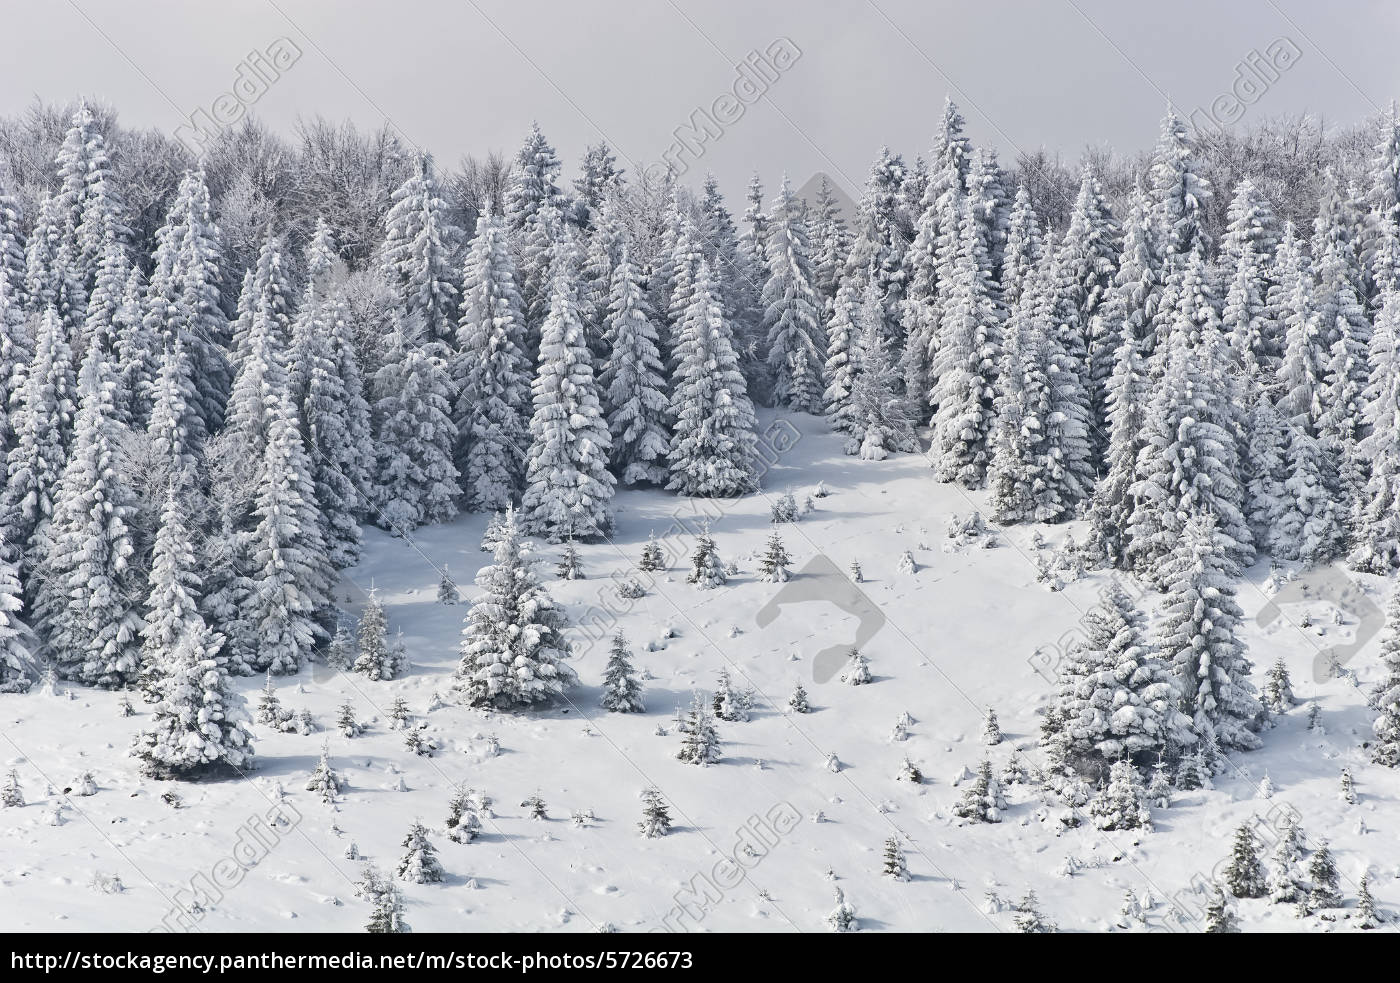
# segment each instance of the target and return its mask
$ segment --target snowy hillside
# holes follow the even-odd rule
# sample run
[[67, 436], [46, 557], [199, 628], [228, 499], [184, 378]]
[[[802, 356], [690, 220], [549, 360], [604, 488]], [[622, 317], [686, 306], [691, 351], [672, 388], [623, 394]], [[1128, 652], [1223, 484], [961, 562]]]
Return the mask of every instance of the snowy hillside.
[[[1034, 766], [1038, 714], [1051, 692], [1048, 652], [1097, 600], [1105, 575], [1092, 573], [1054, 593], [1036, 581], [1036, 530], [1053, 545], [1078, 527], [995, 529], [971, 543], [948, 538], [949, 520], [983, 507], [982, 495], [931, 482], [921, 454], [853, 464], [819, 418], [764, 414], [761, 430], [786, 435], [764, 479], [765, 493], [719, 503], [646, 492], [619, 493], [612, 539], [578, 547], [586, 580], [556, 580], [557, 547], [539, 547], [539, 573], [576, 621], [607, 610], [630, 640], [646, 686], [644, 714], [603, 713], [598, 704], [608, 642], [571, 628], [581, 684], [555, 710], [493, 713], [437, 703], [456, 665], [464, 605], [436, 601], [444, 565], [471, 599], [485, 517], [471, 516], [417, 530], [407, 541], [368, 530], [364, 560], [344, 573], [346, 591], [379, 590], [391, 630], [402, 628], [411, 669], [389, 683], [315, 666], [274, 682], [284, 707], [311, 709], [318, 729], [305, 736], [255, 726], [258, 767], [241, 778], [195, 784], [140, 779], [124, 752], [150, 711], [120, 717], [122, 694], [83, 689], [1, 697], [6, 767], [18, 771], [27, 805], [1, 813], [0, 908], [15, 931], [60, 932], [99, 926], [131, 932], [154, 928], [228, 857], [253, 865], [194, 921], [202, 931], [358, 931], [370, 908], [353, 894], [362, 869], [346, 850], [391, 869], [413, 820], [422, 820], [447, 874], [444, 883], [402, 886], [414, 930], [649, 930], [662, 926], [734, 931], [823, 931], [839, 886], [864, 930], [1012, 930], [1013, 912], [988, 910], [987, 892], [1013, 903], [1031, 889], [1063, 931], [1113, 928], [1126, 891], [1148, 898], [1147, 928], [1199, 927], [1208, 898], [1191, 885], [1229, 855], [1234, 828], [1256, 816], [1276, 824], [1282, 807], [1297, 810], [1310, 845], [1329, 837], [1350, 905], [1364, 870], [1381, 905], [1400, 906], [1393, 819], [1400, 781], [1359, 749], [1372, 719], [1359, 692], [1344, 680], [1314, 681], [1316, 650], [1350, 636], [1322, 603], [1289, 604], [1267, 629], [1256, 626], [1267, 571], [1255, 567], [1240, 592], [1257, 680], [1276, 654], [1284, 657], [1300, 700], [1320, 706], [1320, 728], [1309, 731], [1304, 708], [1287, 713], [1255, 752], [1234, 754], [1212, 790], [1175, 793], [1169, 809], [1152, 809], [1153, 831], [1057, 830], [1056, 812], [1031, 785], [1008, 785], [1002, 822], [960, 825], [952, 810], [983, 757], [1000, 774], [1014, 750]], [[815, 652], [854, 640], [859, 619], [825, 600], [822, 557], [843, 572], [857, 560], [881, 622], [863, 647], [873, 677], [867, 686], [813, 678]], [[750, 721], [718, 722], [721, 761], [704, 769], [678, 761], [674, 716], [695, 691], [712, 694], [721, 670], [757, 694]], [[710, 516], [718, 554], [740, 570], [725, 586], [704, 591], [684, 581], [700, 515]], [[483, 791], [493, 800], [474, 843], [451, 843], [443, 831], [455, 785]], [[636, 558], [654, 531], [670, 560], [630, 611], [612, 594], [613, 576], [637, 577]], [[749, 843], [748, 876], [699, 908], [688, 888]], [[428, 758], [411, 754], [387, 716], [399, 696], [442, 749]], [[1297, 930], [1293, 907], [1262, 900], [1236, 902], [1245, 929]], [[758, 560], [771, 530], [782, 533], [795, 577], [785, 585], [757, 581]], [[642, 839], [640, 791], [659, 788], [674, 821], [669, 835]], [[330, 806], [305, 789], [324, 743], [346, 787]], [[821, 482], [829, 492], [794, 524], [770, 524], [771, 505], [789, 489], [801, 503]], [[912, 878], [903, 883], [881, 875], [883, 842], [898, 837]], [[762, 628], [759, 611], [810, 577], [813, 586]], [[366, 731], [347, 739], [333, 725], [346, 701]], [[1376, 675], [1374, 640], [1351, 663], [1364, 685]], [[981, 737], [986, 710], [995, 709], [1005, 740], [988, 749]], [[788, 713], [787, 700], [799, 680], [810, 694], [811, 714]], [[1338, 799], [1341, 768], [1354, 774], [1357, 804]], [[523, 804], [532, 794], [544, 799], [547, 819], [532, 820]], [[899, 779], [905, 757], [924, 773], [922, 785]], [[61, 793], [90, 771], [96, 794]], [[242, 679], [237, 684], [254, 704], [263, 679]], [[247, 852], [252, 825], [272, 849]], [[916, 573], [899, 571], [902, 551], [913, 552]], [[907, 739], [892, 740], [900, 716], [908, 713]], [[265, 816], [290, 820], [269, 837]], [[758, 819], [776, 832], [742, 835]], [[594, 819], [576, 826], [570, 814], [586, 809]], [[674, 915], [683, 900], [701, 917]], [[119, 877], [119, 895], [99, 886]]]

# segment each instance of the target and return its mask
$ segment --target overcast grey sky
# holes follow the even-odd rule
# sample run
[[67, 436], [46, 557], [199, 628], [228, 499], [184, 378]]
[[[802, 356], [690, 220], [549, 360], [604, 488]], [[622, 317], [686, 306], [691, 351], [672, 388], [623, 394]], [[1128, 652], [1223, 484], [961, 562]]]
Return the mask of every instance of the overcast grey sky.
[[[855, 192], [881, 143], [911, 156], [926, 149], [947, 93], [961, 104], [973, 141], [997, 148], [1008, 163], [1017, 150], [1049, 145], [1073, 159], [1088, 142], [1130, 149], [1151, 146], [1168, 95], [1183, 112], [1211, 112], [1224, 125], [1247, 125], [1250, 117], [1308, 110], [1337, 125], [1355, 123], [1400, 91], [1400, 4], [1378, 0], [1265, 0], [1132, 3], [1110, 0], [986, 0], [977, 4], [907, 0], [573, 2], [482, 0], [349, 0], [200, 0], [0, 0], [7, 32], [0, 113], [15, 113], [33, 100], [95, 95], [117, 106], [125, 123], [173, 129], [231, 89], [248, 54], [289, 39], [302, 53], [250, 110], [283, 131], [313, 112], [374, 126], [387, 118], [407, 139], [453, 165], [463, 154], [518, 147], [531, 118], [537, 118], [572, 172], [585, 144], [605, 138], [631, 171], [660, 160], [699, 107], [715, 113], [717, 99], [734, 90], [737, 63], [783, 39], [800, 53], [753, 104], [725, 103], [718, 136], [684, 159], [690, 184], [711, 168], [733, 197], [756, 167], [770, 184], [786, 169], [797, 184], [822, 169]], [[1290, 48], [1291, 64], [1239, 101], [1227, 100], [1251, 60], [1269, 66]]]

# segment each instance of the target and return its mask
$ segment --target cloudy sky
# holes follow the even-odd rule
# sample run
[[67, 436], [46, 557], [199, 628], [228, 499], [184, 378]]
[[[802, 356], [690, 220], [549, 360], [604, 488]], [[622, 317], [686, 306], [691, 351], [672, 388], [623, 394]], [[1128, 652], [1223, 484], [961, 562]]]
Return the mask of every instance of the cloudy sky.
[[[961, 104], [975, 142], [996, 147], [1008, 162], [1018, 150], [1046, 145], [1073, 157], [1089, 142], [1134, 149], [1151, 145], [1167, 98], [1205, 125], [1244, 126], [1255, 116], [1310, 111], [1339, 126], [1357, 122], [1400, 93], [1400, 4], [1378, 0], [1262, 0], [1126, 3], [1121, 0], [987, 0], [974, 4], [923, 0], [762, 1], [746, 0], [584, 0], [394, 0], [227, 0], [217, 3], [182, 0], [0, 0], [7, 37], [0, 113], [16, 113], [33, 100], [99, 96], [117, 107], [126, 123], [173, 130], [249, 76], [248, 55], [275, 46], [302, 54], [254, 99], [252, 110], [279, 130], [314, 112], [373, 126], [387, 119], [410, 141], [452, 164], [465, 154], [517, 147], [531, 118], [538, 119], [571, 168], [586, 144], [604, 139], [632, 171], [661, 161], [700, 108], [716, 120], [704, 145], [677, 155], [694, 178], [711, 169], [734, 196], [755, 167], [771, 180], [786, 169], [797, 184], [821, 169], [851, 190], [859, 186], [877, 147], [885, 143], [911, 157], [927, 147], [947, 93]], [[776, 42], [782, 56], [761, 96], [745, 86], [738, 63], [770, 58]]]

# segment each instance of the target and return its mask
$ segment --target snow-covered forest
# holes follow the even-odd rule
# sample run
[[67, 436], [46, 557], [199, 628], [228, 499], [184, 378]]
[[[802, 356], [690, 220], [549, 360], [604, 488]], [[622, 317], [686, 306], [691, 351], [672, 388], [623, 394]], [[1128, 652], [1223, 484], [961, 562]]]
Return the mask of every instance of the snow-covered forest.
[[927, 149], [879, 149], [852, 215], [826, 178], [804, 199], [796, 175], [756, 174], [738, 203], [712, 177], [695, 185], [636, 174], [600, 143], [570, 168], [537, 125], [517, 150], [445, 167], [392, 134], [314, 119], [281, 136], [252, 120], [224, 132], [198, 161], [165, 134], [124, 128], [114, 110], [86, 100], [0, 120], [0, 907], [12, 929], [679, 931], [1343, 931], [1390, 928], [1400, 904], [1400, 589], [1400, 119], [1392, 112], [1339, 132], [1298, 117], [1200, 137], [1169, 109], [1148, 152], [998, 160], [947, 101]]

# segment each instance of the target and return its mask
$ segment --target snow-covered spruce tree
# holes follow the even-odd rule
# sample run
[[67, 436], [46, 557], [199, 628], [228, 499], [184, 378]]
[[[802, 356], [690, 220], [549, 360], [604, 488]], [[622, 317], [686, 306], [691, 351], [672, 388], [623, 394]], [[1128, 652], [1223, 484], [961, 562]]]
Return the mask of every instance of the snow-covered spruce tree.
[[1293, 426], [1288, 434], [1282, 504], [1271, 537], [1274, 556], [1280, 559], [1298, 560], [1308, 565], [1326, 561], [1340, 554], [1345, 541], [1346, 508], [1338, 499], [1336, 492], [1338, 477], [1335, 469], [1337, 446], [1331, 439], [1315, 439], [1300, 427]]
[[296, 410], [285, 391], [270, 423], [266, 447], [259, 461], [253, 515], [256, 524], [249, 537], [249, 589], [240, 609], [251, 636], [251, 667], [258, 671], [269, 669], [279, 674], [296, 672], [332, 626], [330, 568], [312, 476], [312, 464], [303, 445]]
[[[550, 190], [559, 166], [552, 150], [535, 129], [517, 160], [516, 182], [508, 189], [505, 215], [515, 253], [525, 329], [523, 346], [528, 363], [536, 362], [543, 323], [548, 314], [555, 266], [562, 254], [571, 250], [570, 235], [565, 226], [561, 193]], [[532, 152], [531, 144], [536, 137], [539, 141], [533, 153], [534, 161], [526, 164], [525, 155]]]
[[566, 542], [556, 569], [556, 575], [562, 580], [577, 580], [586, 579], [581, 560], [574, 540], [570, 537]]
[[113, 185], [111, 164], [103, 128], [85, 100], [80, 100], [55, 160], [60, 187], [56, 199], [73, 260], [75, 275], [89, 288], [93, 286], [101, 260], [104, 240], [126, 241], [130, 233], [123, 223], [125, 207]]
[[415, 821], [401, 845], [406, 849], [398, 864], [397, 875], [400, 879], [417, 884], [439, 883], [444, 880], [445, 874], [435, 848], [428, 839], [427, 829], [419, 822]]
[[[23, 385], [24, 375], [33, 357], [32, 345], [21, 296], [0, 265], [0, 451], [7, 450], [14, 435], [10, 418], [12, 401], [16, 403]], [[0, 187], [0, 249], [4, 248], [3, 237], [5, 233], [3, 222], [5, 211], [3, 187]]]
[[217, 655], [223, 638], [199, 621], [190, 621], [168, 657], [166, 677], [159, 684], [160, 699], [152, 713], [151, 725], [136, 736], [130, 753], [140, 760], [142, 772], [153, 778], [190, 780], [225, 767], [240, 773], [252, 766], [251, 732], [247, 724], [243, 699], [230, 685], [229, 678]]
[[845, 259], [850, 247], [850, 234], [838, 200], [828, 177], [823, 173], [817, 189], [810, 217], [812, 273], [812, 286], [822, 304], [824, 324], [830, 320], [836, 294], [840, 286]]
[[1265, 872], [1257, 851], [1255, 835], [1251, 823], [1245, 822], [1238, 827], [1235, 834], [1230, 861], [1224, 872], [1225, 883], [1232, 895], [1237, 898], [1259, 898], [1267, 895], [1267, 888]]
[[882, 876], [899, 881], [908, 881], [910, 877], [905, 857], [896, 837], [890, 837], [885, 840], [881, 871]]
[[677, 754], [678, 760], [696, 765], [703, 766], [717, 762], [720, 758], [720, 742], [713, 715], [702, 694], [696, 693], [684, 718], [684, 724], [681, 728], [682, 745]]
[[356, 896], [369, 901], [372, 906], [371, 913], [364, 929], [368, 934], [394, 934], [409, 933], [413, 930], [404, 919], [405, 905], [402, 894], [394, 883], [380, 871], [366, 864], [363, 880], [356, 885]]
[[[1150, 383], [1139, 340], [1131, 334], [1123, 332], [1104, 402], [1108, 423], [1103, 476], [1095, 487], [1090, 508], [1091, 548], [1109, 566], [1117, 567], [1123, 564], [1127, 550], [1129, 524], [1136, 503], [1131, 491], [1138, 479], [1138, 463], [1149, 400]], [[1121, 316], [1121, 295], [1114, 293], [1100, 311], [1099, 318]]]
[[0, 290], [23, 308], [25, 301], [25, 287], [26, 265], [24, 245], [24, 225], [22, 208], [14, 193], [14, 183], [8, 170], [0, 178], [0, 280], [5, 281]]
[[444, 562], [436, 597], [438, 603], [448, 605], [456, 604], [461, 600], [458, 588], [450, 573], [449, 566]]
[[8, 559], [3, 527], [0, 527], [0, 693], [26, 692], [35, 681], [36, 673], [30, 658], [27, 642], [28, 628], [18, 619], [23, 606], [20, 582], [16, 565]]
[[288, 364], [291, 324], [288, 311], [290, 287], [286, 276], [280, 241], [269, 235], [260, 250], [253, 278], [249, 285], [250, 295], [240, 299], [240, 304], [247, 312], [236, 330], [233, 363], [236, 373], [226, 406], [226, 434], [236, 442], [237, 451], [244, 459], [257, 460], [264, 454], [274, 419], [278, 416], [282, 399], [293, 395]]
[[604, 671], [602, 706], [610, 712], [644, 712], [643, 687], [640, 675], [632, 664], [625, 636], [619, 631], [613, 638], [608, 661]]
[[989, 456], [988, 439], [993, 423], [993, 384], [998, 357], [1002, 319], [975, 217], [964, 199], [958, 218], [958, 247], [949, 282], [942, 284], [939, 299], [941, 317], [937, 351], [931, 366], [932, 386], [929, 401], [934, 407], [934, 435], [930, 455], [938, 480], [974, 488], [982, 486]]
[[774, 531], [769, 538], [759, 568], [759, 580], [770, 583], [785, 583], [790, 577], [789, 567], [792, 562], [778, 533]]
[[1107, 433], [1108, 409], [1104, 399], [1106, 383], [1113, 370], [1121, 334], [1121, 322], [1115, 318], [1101, 318], [1097, 316], [1109, 296], [1120, 262], [1121, 230], [1101, 189], [1098, 176], [1091, 165], [1086, 164], [1082, 171], [1079, 190], [1071, 211], [1057, 260], [1066, 294], [1064, 299], [1077, 310], [1079, 323], [1085, 334], [1086, 371], [1083, 382], [1090, 395], [1090, 421], [1098, 453], [1102, 454]]
[[650, 573], [665, 569], [666, 565], [665, 553], [656, 539], [654, 531], [650, 531], [647, 543], [643, 548], [638, 567], [641, 571]]
[[[153, 400], [153, 389], [159, 369], [161, 349], [168, 351], [175, 346], [159, 341], [160, 336], [147, 326], [144, 319], [144, 280], [140, 267], [133, 267], [129, 271], [120, 302], [112, 317], [116, 335], [113, 354], [118, 380], [115, 399], [118, 416], [127, 426], [138, 429], [146, 423]], [[182, 399], [197, 392], [187, 364], [185, 373], [181, 380]], [[197, 406], [190, 406], [191, 428], [196, 433], [204, 433], [204, 423]]]
[[895, 394], [897, 375], [883, 327], [883, 306], [874, 277], [866, 281], [858, 317], [860, 361], [850, 396], [849, 436], [845, 444], [847, 454], [858, 454], [863, 460], [882, 460], [893, 452], [913, 452], [920, 448], [906, 400]]
[[1012, 310], [1004, 329], [995, 396], [993, 400], [994, 420], [988, 443], [988, 467], [989, 505], [992, 516], [999, 523], [1031, 522], [1037, 515], [1039, 450], [1042, 441], [1039, 421], [1032, 411], [1032, 395], [1043, 387], [1044, 379], [1039, 373], [1040, 365], [1028, 348], [1032, 340], [1030, 332], [1031, 305], [1023, 296]]
[[1147, 804], [1147, 796], [1138, 770], [1127, 760], [1118, 760], [1111, 765], [1107, 784], [1090, 801], [1087, 810], [1096, 827], [1105, 830], [1151, 828], [1151, 816]]
[[189, 507], [185, 493], [172, 484], [167, 490], [155, 541], [145, 608], [139, 676], [141, 686], [152, 699], [159, 699], [159, 682], [168, 675], [175, 647], [183, 635], [204, 623], [197, 604], [202, 591], [202, 581], [197, 569], [198, 562], [187, 522]]
[[1207, 211], [1213, 194], [1210, 184], [1200, 173], [1195, 154], [1195, 143], [1191, 138], [1186, 123], [1170, 107], [1161, 124], [1159, 140], [1154, 151], [1149, 177], [1159, 238], [1165, 260], [1170, 265], [1194, 252], [1204, 258], [1209, 252], [1209, 243], [1205, 232]]
[[1288, 478], [1284, 456], [1288, 446], [1288, 428], [1279, 415], [1266, 391], [1261, 387], [1256, 387], [1255, 402], [1246, 421], [1247, 437], [1242, 448], [1241, 457], [1245, 496], [1245, 514], [1255, 542], [1261, 546], [1270, 545], [1286, 505], [1284, 481]]
[[1158, 646], [1161, 658], [1172, 666], [1183, 691], [1181, 710], [1193, 719], [1193, 729], [1200, 741], [1214, 740], [1221, 748], [1247, 750], [1260, 746], [1256, 733], [1264, 715], [1248, 677], [1253, 669], [1238, 633], [1243, 614], [1234, 599], [1233, 579], [1238, 571], [1228, 556], [1229, 538], [1220, 533], [1213, 515], [1197, 513], [1189, 518], [1167, 562], [1169, 577], [1164, 619], [1159, 629]]
[[561, 697], [577, 676], [565, 660], [570, 648], [562, 633], [567, 626], [566, 616], [536, 579], [531, 559], [522, 543], [518, 519], [512, 509], [505, 514], [491, 565], [479, 571], [475, 584], [483, 590], [471, 603], [462, 633], [461, 654], [454, 684], [462, 701], [470, 705], [503, 708], [538, 703]]
[[1364, 492], [1357, 500], [1351, 523], [1353, 547], [1347, 560], [1356, 570], [1385, 575], [1400, 567], [1400, 290], [1385, 288], [1381, 292], [1369, 350], [1370, 370], [1365, 419], [1369, 434], [1360, 443], [1360, 451], [1369, 464], [1370, 476]]
[[345, 784], [342, 778], [331, 766], [328, 743], [323, 745], [322, 751], [317, 764], [305, 786], [306, 791], [317, 793], [324, 804], [332, 804], [343, 789]]
[[730, 325], [726, 322], [709, 265], [703, 260], [698, 269], [691, 303], [676, 330], [671, 399], [672, 430], [667, 460], [671, 476], [666, 488], [691, 496], [730, 497], [750, 490], [756, 485], [756, 420], [734, 349]]
[[846, 933], [858, 930], [858, 919], [854, 908], [846, 899], [843, 891], [839, 886], [835, 888], [835, 907], [826, 917], [826, 922], [832, 931], [836, 933]]
[[1280, 239], [1279, 221], [1270, 203], [1251, 178], [1247, 176], [1236, 183], [1226, 217], [1227, 226], [1221, 238], [1219, 253], [1222, 277], [1228, 277], [1239, 265], [1240, 257], [1248, 250], [1252, 250], [1257, 260], [1265, 267], [1272, 261]]
[[423, 154], [418, 157], [414, 172], [393, 194], [393, 204], [384, 218], [385, 236], [380, 248], [379, 260], [384, 273], [406, 311], [420, 320], [429, 340], [450, 344], [456, 335], [457, 288], [455, 271], [462, 232], [452, 223], [448, 205], [441, 195], [430, 155]]
[[353, 664], [354, 671], [362, 674], [375, 681], [394, 679], [399, 668], [397, 657], [389, 643], [385, 613], [376, 589], [372, 587], [360, 618], [357, 633], [358, 655]]
[[[664, 323], [671, 330], [667, 335], [668, 348], [674, 345], [674, 329], [683, 317], [694, 295], [694, 287], [699, 263], [705, 258], [691, 208], [678, 185], [672, 189], [667, 237], [663, 245], [665, 252], [661, 265], [654, 275], [664, 300]], [[717, 284], [722, 280], [722, 271], [715, 271]]]
[[1327, 302], [1319, 306], [1319, 318], [1330, 343], [1323, 396], [1324, 408], [1317, 420], [1317, 434], [1332, 446], [1339, 475], [1334, 487], [1343, 509], [1348, 509], [1359, 497], [1366, 478], [1366, 462], [1362, 459], [1358, 446], [1366, 425], [1364, 392], [1369, 382], [1368, 347], [1372, 331], [1343, 260], [1333, 257], [1340, 252], [1350, 256], [1349, 246], [1337, 245], [1330, 249], [1318, 272], [1327, 285]]
[[[1269, 316], [1267, 300], [1270, 283], [1267, 264], [1271, 262], [1276, 244], [1261, 243], [1262, 230], [1252, 224], [1245, 210], [1232, 224], [1222, 245], [1222, 274], [1228, 277], [1223, 294], [1222, 328], [1228, 335], [1236, 358], [1247, 374], [1266, 385], [1272, 383], [1282, 360], [1282, 339], [1274, 333], [1275, 324]], [[1254, 195], [1252, 184], [1247, 179], [1238, 187], [1231, 211], [1241, 204], [1241, 197]], [[1223, 253], [1228, 242], [1233, 248], [1233, 254]]]
[[[741, 245], [734, 221], [719, 191], [717, 180], [710, 174], [703, 185], [697, 231], [703, 254], [709, 262], [721, 298], [723, 315], [732, 328], [734, 337], [733, 346], [743, 356], [741, 365], [749, 394], [771, 392], [771, 384], [763, 354], [765, 343], [763, 336], [761, 293], [764, 280], [763, 267], [755, 265]], [[813, 286], [822, 300], [818, 265], [821, 255], [821, 245], [814, 237]], [[836, 244], [844, 252], [845, 245]]]
[[664, 484], [667, 478], [668, 424], [669, 404], [659, 350], [657, 328], [645, 305], [638, 274], [624, 245], [619, 261], [612, 269], [604, 331], [607, 360], [598, 379], [611, 437], [611, 463], [622, 485]]
[[369, 406], [365, 397], [364, 384], [346, 312], [339, 303], [329, 303], [325, 315], [326, 331], [323, 344], [314, 346], [303, 367], [307, 380], [301, 416], [308, 451], [312, 459], [316, 500], [322, 516], [328, 557], [341, 570], [359, 562], [361, 537], [358, 518], [366, 512], [369, 469], [374, 453]]
[[135, 497], [118, 462], [122, 429], [115, 417], [113, 394], [115, 373], [103, 344], [93, 343], [84, 359], [78, 385], [79, 406], [71, 455], [55, 490], [52, 520], [42, 534], [44, 552], [37, 579], [48, 588], [36, 592], [35, 614], [38, 627], [54, 650], [58, 672], [62, 677], [113, 688], [123, 687], [135, 681], [140, 667], [140, 633], [142, 621], [136, 609], [141, 591], [132, 562], [134, 547], [128, 522], [133, 513]]
[[1008, 175], [1001, 166], [996, 151], [989, 148], [976, 148], [965, 178], [967, 196], [979, 229], [979, 237], [989, 261], [989, 271], [994, 281], [999, 280], [1003, 256], [1009, 232], [1012, 197], [1007, 191]]
[[453, 462], [453, 450], [459, 436], [451, 415], [452, 384], [448, 376], [442, 347], [435, 343], [422, 344], [413, 323], [396, 312], [387, 342], [383, 363], [373, 377], [372, 423], [376, 452], [374, 478], [370, 483], [370, 511], [377, 524], [401, 536], [424, 524], [447, 521], [456, 514], [455, 498], [458, 492], [458, 472]]
[[465, 265], [460, 320], [457, 331], [458, 352], [452, 363], [452, 377], [457, 389], [454, 417], [458, 432], [457, 464], [468, 510], [493, 511], [505, 508], [519, 495], [524, 479], [530, 394], [530, 370], [520, 345], [523, 322], [521, 299], [516, 286], [514, 262], [502, 221], [489, 213], [480, 217]]
[[993, 775], [990, 760], [984, 760], [979, 767], [976, 778], [966, 787], [960, 800], [953, 808], [953, 813], [960, 818], [972, 822], [996, 823], [1001, 821], [1002, 815], [1006, 808], [997, 778]]
[[[74, 341], [76, 350], [86, 352], [94, 338], [99, 338], [116, 366], [115, 338], [118, 326], [117, 317], [121, 307], [131, 266], [125, 247], [118, 238], [108, 237], [102, 241], [102, 250], [95, 274], [95, 282], [89, 292], [86, 313], [81, 332]], [[127, 421], [118, 414], [122, 424]]]
[[1392, 768], [1400, 766], [1400, 587], [1392, 591], [1387, 609], [1385, 630], [1380, 645], [1380, 660], [1385, 675], [1376, 683], [1372, 692], [1372, 705], [1379, 714], [1372, 726], [1376, 741], [1372, 754], [1372, 761]]
[[0, 493], [0, 507], [9, 547], [19, 559], [22, 582], [26, 580], [42, 557], [39, 540], [54, 511], [57, 488], [65, 469], [75, 410], [75, 383], [71, 353], [62, 324], [52, 307], [39, 318], [33, 358], [25, 370], [19, 390], [12, 397], [9, 420], [13, 435], [7, 458], [7, 481]]
[[643, 818], [638, 824], [638, 829], [645, 838], [656, 838], [667, 834], [670, 830], [672, 823], [669, 811], [659, 790], [653, 786], [643, 791]]
[[811, 712], [808, 695], [800, 681], [795, 686], [794, 690], [788, 702], [788, 706], [792, 712], [804, 714]]
[[826, 327], [828, 340], [827, 357], [824, 369], [825, 390], [823, 395], [828, 422], [834, 432], [849, 433], [852, 428], [852, 393], [860, 360], [860, 330], [857, 313], [860, 295], [856, 285], [848, 278], [844, 278], [836, 291], [827, 314]]
[[1089, 610], [1083, 621], [1083, 636], [1062, 678], [1061, 690], [1054, 705], [1062, 730], [1062, 748], [1069, 761], [1083, 770], [1100, 770], [1125, 757], [1144, 765], [1162, 752], [1171, 752], [1193, 742], [1189, 720], [1176, 709], [1181, 693], [1168, 667], [1154, 653], [1144, 637], [1146, 618], [1122, 588], [1114, 583], [1100, 603]]
[[611, 527], [610, 505], [616, 481], [607, 468], [611, 439], [602, 411], [598, 387], [575, 304], [575, 293], [568, 262], [560, 261], [557, 265], [548, 313], [542, 328], [537, 375], [532, 386], [534, 411], [530, 424], [531, 445], [528, 453], [525, 490], [522, 499], [522, 524], [527, 532], [543, 535], [556, 542], [571, 537], [587, 541], [605, 534]]
[[1032, 204], [1027, 183], [1019, 183], [1010, 213], [1006, 242], [1003, 252], [1000, 282], [1003, 303], [1009, 311], [1019, 303], [1026, 284], [1040, 265], [1043, 249], [1042, 237], [1038, 217]]
[[774, 376], [774, 401], [778, 405], [814, 414], [822, 413], [823, 373], [827, 344], [821, 324], [820, 305], [812, 288], [808, 235], [804, 216], [805, 204], [797, 197], [785, 176], [773, 204], [765, 249], [768, 261], [767, 276], [762, 295], [768, 350], [768, 365]]
[[351, 668], [355, 655], [355, 640], [344, 621], [337, 621], [336, 628], [326, 646], [323, 660], [326, 667], [336, 672], [342, 671]]
[[62, 210], [53, 196], [45, 196], [40, 202], [34, 226], [30, 231], [26, 247], [25, 293], [31, 312], [41, 312], [49, 307], [54, 308], [69, 340], [77, 336], [86, 308], [86, 295], [74, 266], [71, 241], [65, 236]]
[[1340, 878], [1330, 847], [1324, 841], [1313, 854], [1308, 864], [1308, 876], [1312, 883], [1312, 887], [1307, 899], [1307, 907], [1311, 911], [1341, 907]]
[[1268, 295], [1270, 314], [1278, 326], [1276, 330], [1284, 337], [1284, 354], [1278, 373], [1278, 408], [1287, 421], [1312, 433], [1321, 414], [1330, 343], [1320, 323], [1316, 308], [1311, 266], [1289, 222], [1279, 247], [1274, 268], [1275, 286]]
[[1217, 527], [1213, 534], [1224, 550], [1221, 560], [1236, 569], [1252, 561], [1253, 555], [1250, 533], [1241, 510], [1244, 498], [1236, 477], [1239, 470], [1228, 407], [1222, 407], [1222, 367], [1206, 354], [1188, 344], [1184, 330], [1172, 334], [1172, 356], [1148, 410], [1144, 443], [1138, 459], [1139, 480], [1129, 490], [1137, 502], [1129, 523], [1128, 559], [1134, 569], [1147, 575], [1160, 587], [1166, 586], [1161, 563], [1180, 541], [1185, 520], [1194, 511], [1212, 514]]
[[1206, 934], [1234, 934], [1240, 931], [1237, 917], [1231, 906], [1223, 889], [1216, 884], [1211, 899], [1206, 906], [1206, 924], [1204, 930]]
[[1262, 696], [1262, 701], [1271, 714], [1280, 715], [1292, 708], [1297, 702], [1292, 689], [1290, 676], [1283, 658], [1279, 655], [1267, 674]]
[[145, 297], [143, 327], [145, 334], [169, 344], [179, 337], [192, 363], [191, 391], [186, 398], [197, 410], [204, 428], [189, 437], [195, 446], [223, 423], [225, 403], [233, 375], [224, 347], [228, 341], [228, 325], [220, 300], [221, 233], [214, 220], [204, 173], [202, 169], [185, 172], [163, 225], [157, 234], [154, 263]]
[[710, 589], [726, 584], [727, 576], [713, 539], [707, 525], [699, 537], [691, 557], [691, 568], [686, 581], [703, 589]]

